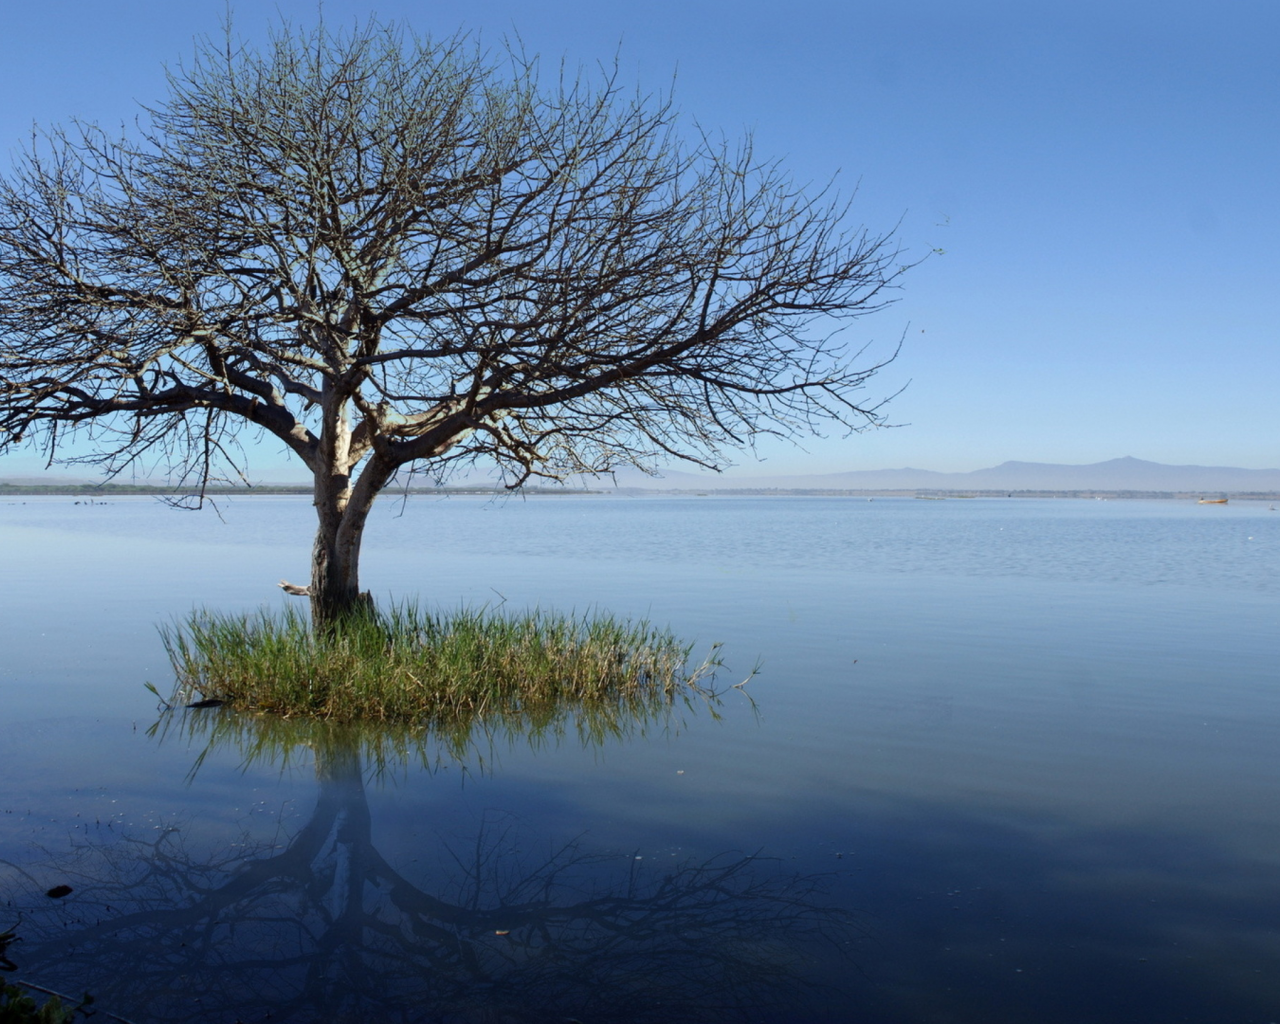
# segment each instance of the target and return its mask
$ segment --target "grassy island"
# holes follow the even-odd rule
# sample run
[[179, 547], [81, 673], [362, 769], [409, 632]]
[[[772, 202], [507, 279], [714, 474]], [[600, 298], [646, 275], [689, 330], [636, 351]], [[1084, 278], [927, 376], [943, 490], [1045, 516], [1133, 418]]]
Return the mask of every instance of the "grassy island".
[[375, 720], [436, 724], [492, 714], [537, 717], [539, 708], [602, 702], [644, 705], [667, 702], [694, 688], [720, 665], [714, 648], [709, 659], [690, 669], [691, 646], [644, 621], [619, 620], [607, 615], [574, 616], [538, 611], [518, 614], [466, 609], [432, 615], [411, 604], [356, 617], [316, 631], [304, 615], [292, 610], [235, 615], [200, 610], [160, 632], [179, 681], [174, 702], [215, 701], [243, 710], [344, 721]]

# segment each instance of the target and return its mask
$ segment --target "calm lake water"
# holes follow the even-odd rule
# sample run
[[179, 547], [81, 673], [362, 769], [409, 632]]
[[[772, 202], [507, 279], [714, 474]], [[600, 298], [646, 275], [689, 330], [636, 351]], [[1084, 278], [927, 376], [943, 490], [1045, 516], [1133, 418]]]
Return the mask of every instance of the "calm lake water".
[[668, 625], [703, 651], [722, 642], [729, 684], [760, 668], [744, 695], [730, 689], [717, 716], [697, 708], [593, 746], [565, 737], [486, 736], [459, 758], [429, 738], [306, 731], [264, 736], [213, 711], [163, 718], [143, 684], [171, 685], [156, 627], [198, 604], [229, 611], [283, 603], [276, 580], [306, 581], [312, 510], [303, 498], [244, 498], [191, 514], [142, 498], [79, 506], [70, 498], [8, 499], [0, 511], [0, 931], [17, 923], [16, 976], [66, 993], [94, 992], [98, 1007], [134, 1021], [492, 1021], [1243, 1022], [1280, 1021], [1280, 515], [1263, 503], [672, 497], [420, 498], [379, 504], [367, 535], [362, 578], [380, 599], [607, 610]]

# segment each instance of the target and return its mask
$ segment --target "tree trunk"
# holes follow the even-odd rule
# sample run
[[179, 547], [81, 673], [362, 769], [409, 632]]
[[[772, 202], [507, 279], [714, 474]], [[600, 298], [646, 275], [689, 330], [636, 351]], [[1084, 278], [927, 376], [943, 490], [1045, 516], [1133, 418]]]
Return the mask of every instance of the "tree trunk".
[[353, 492], [345, 478], [317, 477], [315, 492], [318, 526], [313, 546], [310, 595], [313, 628], [317, 631], [332, 627], [346, 618], [373, 612], [372, 596], [359, 590], [359, 557], [364, 528], [373, 497], [359, 487]]

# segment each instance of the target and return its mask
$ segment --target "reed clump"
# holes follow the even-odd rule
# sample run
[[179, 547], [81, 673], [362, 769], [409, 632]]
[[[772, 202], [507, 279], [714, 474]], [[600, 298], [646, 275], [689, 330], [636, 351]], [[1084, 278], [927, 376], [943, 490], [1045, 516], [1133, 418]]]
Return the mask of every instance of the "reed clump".
[[520, 613], [467, 609], [431, 614], [409, 603], [382, 612], [351, 618], [332, 628], [314, 632], [308, 619], [292, 609], [236, 615], [200, 610], [160, 632], [177, 677], [174, 701], [217, 700], [240, 710], [343, 721], [376, 720], [437, 724], [491, 715], [534, 719], [559, 706], [589, 707], [596, 703], [652, 708], [695, 690], [720, 665], [715, 656], [690, 670], [691, 646], [645, 621], [620, 620], [604, 614], [576, 616], [539, 611]]

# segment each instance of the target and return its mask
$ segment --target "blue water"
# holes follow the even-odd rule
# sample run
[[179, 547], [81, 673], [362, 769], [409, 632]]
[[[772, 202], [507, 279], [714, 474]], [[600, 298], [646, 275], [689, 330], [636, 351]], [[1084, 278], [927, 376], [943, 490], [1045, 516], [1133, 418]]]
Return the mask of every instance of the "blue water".
[[[195, 719], [150, 736], [156, 701], [141, 684], [169, 682], [155, 626], [197, 605], [233, 609], [282, 604], [277, 579], [306, 580], [312, 512], [305, 499], [263, 497], [222, 502], [219, 514], [178, 512], [146, 498], [77, 506], [71, 498], [15, 499], [0, 505], [0, 887], [0, 932], [21, 916], [18, 976], [66, 992], [94, 991], [99, 1006], [133, 1020], [559, 1020], [1155, 1021], [1280, 1021], [1280, 692], [1277, 687], [1280, 515], [1261, 502], [1213, 506], [1171, 502], [579, 496], [529, 499], [423, 498], [379, 503], [367, 534], [362, 580], [380, 599], [607, 610], [666, 623], [704, 651], [722, 641], [727, 684], [760, 672], [713, 715], [698, 709], [601, 748], [496, 737], [459, 762], [432, 746], [378, 772], [358, 745], [299, 741], [286, 764], [209, 743]], [[75, 889], [60, 901], [42, 895], [56, 883]]]

